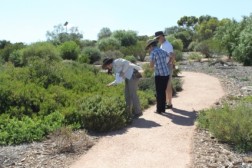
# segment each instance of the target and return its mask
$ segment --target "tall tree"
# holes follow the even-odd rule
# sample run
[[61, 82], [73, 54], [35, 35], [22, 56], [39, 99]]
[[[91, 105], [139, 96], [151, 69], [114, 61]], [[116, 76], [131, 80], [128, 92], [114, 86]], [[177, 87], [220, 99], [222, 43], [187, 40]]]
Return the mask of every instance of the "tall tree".
[[239, 28], [238, 29], [239, 24], [237, 21], [233, 20], [229, 20], [225, 19], [226, 20], [221, 20], [221, 26], [218, 27], [216, 32], [214, 38], [220, 41], [221, 45], [227, 50], [229, 57], [230, 59], [235, 48], [238, 44], [238, 38], [240, 33]]
[[48, 41], [52, 42], [57, 45], [61, 44], [67, 41], [73, 41], [77, 43], [78, 44], [80, 44], [80, 41], [83, 37], [83, 35], [79, 32], [78, 27], [70, 27], [68, 30], [64, 28], [65, 27], [61, 24], [54, 26], [54, 30], [50, 32], [51, 31], [47, 31], [46, 36]]
[[129, 30], [128, 31], [122, 30], [118, 30], [114, 32], [113, 31], [112, 36], [117, 39], [121, 42], [121, 46], [127, 47], [128, 46], [135, 45], [137, 42], [137, 33], [135, 31]]
[[110, 29], [106, 27], [102, 28], [98, 34], [98, 38], [99, 40], [103, 38], [110, 37], [112, 33]]
[[193, 28], [195, 25], [196, 24], [198, 23], [198, 18], [194, 16], [184, 16], [180, 18], [177, 22], [178, 25], [181, 26], [189, 28]]

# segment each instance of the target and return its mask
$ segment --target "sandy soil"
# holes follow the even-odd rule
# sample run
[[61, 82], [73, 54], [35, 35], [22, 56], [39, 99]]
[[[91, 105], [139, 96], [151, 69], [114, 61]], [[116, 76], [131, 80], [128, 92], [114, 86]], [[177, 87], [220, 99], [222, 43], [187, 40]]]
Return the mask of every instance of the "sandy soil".
[[150, 107], [149, 109], [145, 110], [143, 115], [138, 119], [134, 120], [130, 126], [122, 130], [113, 132], [101, 138], [97, 144], [88, 151], [88, 153], [80, 157], [76, 162], [71, 165], [71, 168], [155, 168], [175, 168], [193, 167], [192, 159], [193, 155], [192, 151], [193, 135], [195, 127], [194, 123], [196, 116], [196, 111], [209, 107], [215, 103], [219, 99], [224, 96], [224, 92], [218, 79], [208, 75], [200, 73], [187, 72], [183, 72], [181, 76], [184, 82], [183, 87], [184, 90], [177, 95], [173, 100], [173, 104], [174, 108], [161, 115], [154, 113], [155, 109], [155, 106]]

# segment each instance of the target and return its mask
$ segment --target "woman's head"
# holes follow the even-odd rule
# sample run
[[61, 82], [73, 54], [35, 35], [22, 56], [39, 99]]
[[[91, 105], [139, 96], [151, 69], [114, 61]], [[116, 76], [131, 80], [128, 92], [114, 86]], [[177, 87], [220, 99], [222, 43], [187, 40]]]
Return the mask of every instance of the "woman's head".
[[112, 67], [113, 59], [111, 58], [105, 58], [103, 61], [102, 69], [112, 69]]

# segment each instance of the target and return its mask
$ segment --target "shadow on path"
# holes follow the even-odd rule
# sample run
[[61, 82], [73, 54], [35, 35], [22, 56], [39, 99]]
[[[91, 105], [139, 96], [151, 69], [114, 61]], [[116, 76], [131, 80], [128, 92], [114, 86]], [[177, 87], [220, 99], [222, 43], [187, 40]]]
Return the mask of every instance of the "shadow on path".
[[[196, 112], [194, 111], [187, 111], [175, 108], [174, 108], [171, 110], [175, 113], [170, 113], [168, 112], [160, 114], [171, 119], [172, 122], [179, 125], [188, 126], [193, 126], [196, 118]], [[176, 113], [178, 114], [173, 114]]]
[[145, 118], [140, 118], [136, 119], [133, 119], [132, 123], [130, 124], [125, 128], [123, 128], [119, 130], [103, 133], [89, 133], [98, 137], [106, 136], [110, 136], [121, 135], [127, 132], [129, 128], [135, 127], [138, 128], [149, 128], [161, 126], [161, 125], [153, 121], [144, 119]]
[[145, 118], [138, 118], [140, 119], [135, 119], [131, 125], [129, 127], [145, 128], [149, 128], [161, 126], [161, 125], [153, 121], [144, 119]]

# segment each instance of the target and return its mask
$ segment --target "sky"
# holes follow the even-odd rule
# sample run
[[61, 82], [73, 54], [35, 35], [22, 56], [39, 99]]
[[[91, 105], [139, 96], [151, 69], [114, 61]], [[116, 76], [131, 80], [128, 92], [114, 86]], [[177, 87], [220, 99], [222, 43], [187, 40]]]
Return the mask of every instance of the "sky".
[[208, 15], [216, 17], [220, 20], [224, 18], [234, 19], [238, 21], [242, 20], [242, 16], [250, 16], [252, 13], [252, 0], [236, 0], [232, 1], [228, 0], [158, 0], [155, 1], [151, 0], [0, 0], [0, 40], [6, 40], [12, 43], [19, 42], [23, 42], [27, 44], [46, 40], [46, 31], [53, 31], [55, 25], [64, 24], [67, 20], [68, 24], [67, 27], [78, 27], [79, 32], [83, 34], [83, 39], [93, 40], [97, 40], [97, 36], [101, 29], [105, 27], [109, 28], [112, 32], [116, 30], [131, 30], [135, 31], [140, 35], [146, 35], [151, 36], [157, 31], [164, 30], [169, 27], [176, 26], [179, 19], [184, 16], [194, 16], [198, 17], [204, 15]]

